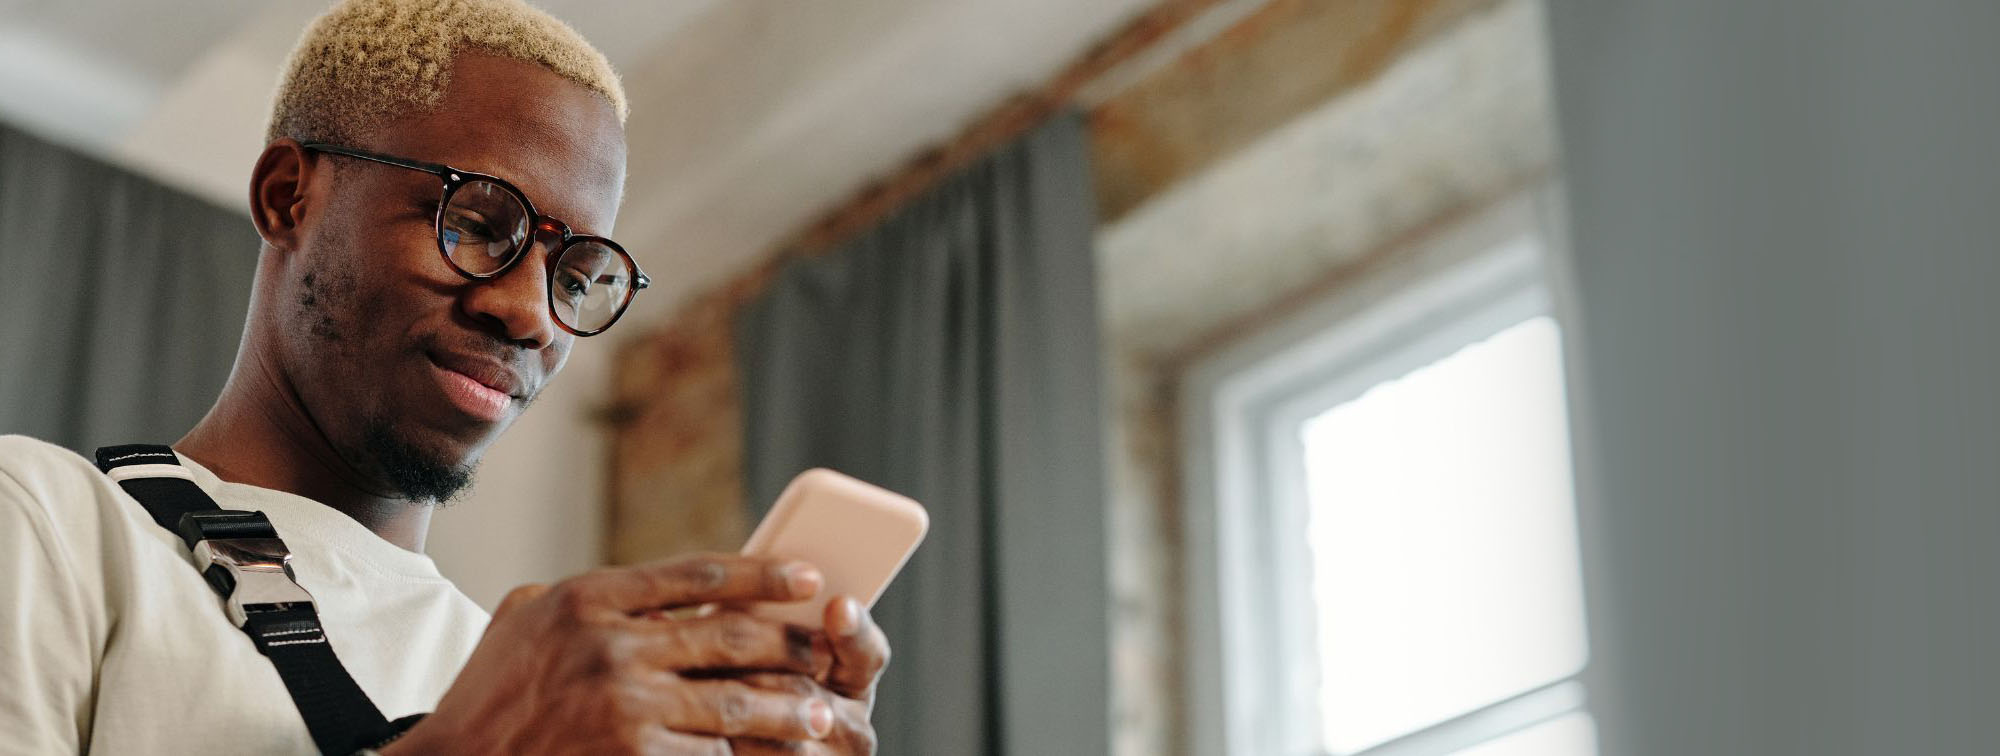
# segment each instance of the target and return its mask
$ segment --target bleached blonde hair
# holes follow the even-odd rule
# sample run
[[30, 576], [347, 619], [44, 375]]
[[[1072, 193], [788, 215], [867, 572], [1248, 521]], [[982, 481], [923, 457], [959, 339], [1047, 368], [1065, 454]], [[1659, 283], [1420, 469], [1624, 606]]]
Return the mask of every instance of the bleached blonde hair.
[[352, 141], [395, 116], [431, 112], [441, 104], [454, 54], [469, 50], [539, 64], [604, 96], [623, 123], [629, 107], [619, 78], [607, 59], [572, 27], [521, 0], [343, 0], [309, 25], [292, 52], [277, 90], [266, 141], [287, 136], [303, 141]]

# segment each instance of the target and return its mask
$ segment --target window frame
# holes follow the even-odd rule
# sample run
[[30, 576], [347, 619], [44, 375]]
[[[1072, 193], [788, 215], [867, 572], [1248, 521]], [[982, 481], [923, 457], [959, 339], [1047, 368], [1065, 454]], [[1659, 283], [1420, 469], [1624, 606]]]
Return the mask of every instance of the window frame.
[[[1298, 425], [1312, 415], [1529, 318], [1548, 314], [1564, 329], [1565, 351], [1573, 341], [1556, 300], [1548, 219], [1559, 216], [1559, 193], [1548, 190], [1522, 192], [1403, 251], [1395, 265], [1369, 273], [1324, 301], [1193, 366], [1183, 387], [1181, 409], [1185, 659], [1183, 673], [1190, 751], [1228, 756], [1320, 754], [1316, 665], [1295, 662], [1313, 658], [1314, 618], [1310, 600], [1311, 559], [1303, 539], [1277, 536], [1305, 532], [1305, 473]], [[1584, 707], [1583, 686], [1573, 676], [1361, 751], [1354, 756], [1399, 756], [1469, 746]]]

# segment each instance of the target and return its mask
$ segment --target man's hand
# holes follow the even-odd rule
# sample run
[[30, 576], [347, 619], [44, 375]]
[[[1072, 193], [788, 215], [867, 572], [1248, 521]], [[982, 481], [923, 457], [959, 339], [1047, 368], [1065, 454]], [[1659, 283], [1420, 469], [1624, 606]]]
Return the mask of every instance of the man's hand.
[[760, 689], [816, 697], [826, 702], [834, 714], [833, 732], [821, 740], [784, 742], [746, 738], [732, 739], [731, 744], [739, 756], [770, 754], [821, 754], [866, 755], [875, 753], [876, 740], [869, 718], [878, 677], [888, 662], [890, 650], [887, 638], [854, 598], [842, 597], [828, 603], [823, 621], [834, 660], [822, 684], [809, 677], [795, 674], [757, 673], [744, 676], [743, 681]]
[[[848, 739], [867, 731], [866, 704], [887, 649], [879, 631], [856, 614], [849, 625], [827, 625], [836, 642], [821, 634], [732, 611], [679, 620], [647, 619], [640, 614], [709, 604], [802, 600], [815, 595], [824, 580], [810, 565], [722, 555], [707, 555], [635, 567], [602, 569], [549, 586], [523, 586], [508, 594], [467, 663], [434, 712], [383, 751], [387, 754], [600, 754], [729, 754], [731, 738], [773, 743], [785, 748], [835, 735]], [[785, 675], [828, 683], [824, 691], [809, 691], [801, 685], [750, 685]]]

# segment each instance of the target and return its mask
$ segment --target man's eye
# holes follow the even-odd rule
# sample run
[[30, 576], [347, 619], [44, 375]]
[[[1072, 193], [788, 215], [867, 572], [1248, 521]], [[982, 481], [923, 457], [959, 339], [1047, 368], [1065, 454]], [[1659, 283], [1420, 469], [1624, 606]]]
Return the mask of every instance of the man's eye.
[[463, 213], [451, 213], [446, 216], [445, 225], [448, 232], [453, 232], [465, 242], [479, 243], [496, 239], [491, 229], [486, 223], [479, 219]]
[[557, 284], [560, 291], [573, 299], [581, 299], [587, 292], [589, 284], [587, 280], [571, 271], [563, 271], [558, 275]]

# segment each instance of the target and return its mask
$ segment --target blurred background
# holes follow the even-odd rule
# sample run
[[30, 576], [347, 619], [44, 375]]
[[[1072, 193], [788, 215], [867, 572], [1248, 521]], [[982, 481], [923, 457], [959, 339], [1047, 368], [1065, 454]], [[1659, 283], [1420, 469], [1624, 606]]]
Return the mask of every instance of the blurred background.
[[[1975, 1], [1668, 3], [1627, 0], [855, 0], [837, 3], [543, 0], [611, 57], [632, 96], [628, 192], [615, 233], [656, 281], [613, 332], [578, 344], [564, 376], [487, 455], [474, 492], [435, 519], [428, 551], [471, 597], [490, 608], [513, 585], [705, 549], [734, 550], [786, 479], [827, 464], [918, 497], [932, 510], [931, 537], [875, 610], [897, 648], [875, 716], [886, 754], [1994, 754], [1994, 740], [2000, 461], [1997, 206], [2000, 6]], [[210, 405], [235, 352], [257, 248], [244, 201], [280, 64], [318, 1], [0, 0], [0, 428], [75, 447], [176, 438]]]

